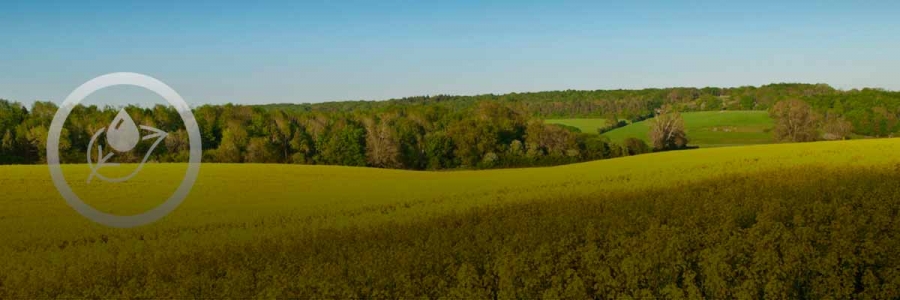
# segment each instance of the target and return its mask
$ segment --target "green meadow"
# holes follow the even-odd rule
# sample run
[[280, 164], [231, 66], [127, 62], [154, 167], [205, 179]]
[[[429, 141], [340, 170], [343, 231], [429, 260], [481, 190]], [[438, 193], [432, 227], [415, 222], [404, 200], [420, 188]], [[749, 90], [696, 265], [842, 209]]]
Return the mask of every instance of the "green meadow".
[[588, 118], [584, 119], [580, 118], [573, 118], [571, 119], [546, 119], [544, 123], [555, 124], [559, 124], [563, 125], [570, 126], [577, 128], [583, 133], [596, 134], [598, 129], [606, 126], [607, 119], [597, 118]]
[[[692, 146], [707, 147], [717, 147], [774, 143], [770, 133], [773, 123], [767, 112], [763, 111], [707, 111], [705, 112], [690, 112], [682, 113], [688, 137]], [[648, 142], [649, 120], [645, 120], [603, 133], [612, 141], [619, 143], [628, 138], [638, 138]], [[545, 122], [577, 127], [584, 133], [597, 133], [597, 128], [605, 126], [605, 119], [552, 119]]]

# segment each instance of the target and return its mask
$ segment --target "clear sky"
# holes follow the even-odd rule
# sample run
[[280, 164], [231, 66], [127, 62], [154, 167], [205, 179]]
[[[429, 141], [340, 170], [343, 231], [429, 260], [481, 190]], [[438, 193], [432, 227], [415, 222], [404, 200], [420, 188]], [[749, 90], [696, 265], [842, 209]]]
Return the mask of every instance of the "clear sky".
[[[144, 73], [168, 83], [192, 105], [207, 103], [252, 103], [313, 102], [359, 99], [373, 100], [416, 95], [498, 93], [571, 89], [602, 89], [689, 86], [736, 86], [786, 82], [827, 83], [839, 88], [880, 87], [900, 91], [900, 1], [746, 1], [740, 4], [724, 1], [577, 1], [281, 1], [273, 2], [163, 1], [115, 1], [5, 2], [0, 7], [0, 97], [28, 103], [38, 99], [59, 102], [82, 82], [106, 73], [122, 71]], [[134, 102], [143, 93], [107, 92], [114, 101]]]

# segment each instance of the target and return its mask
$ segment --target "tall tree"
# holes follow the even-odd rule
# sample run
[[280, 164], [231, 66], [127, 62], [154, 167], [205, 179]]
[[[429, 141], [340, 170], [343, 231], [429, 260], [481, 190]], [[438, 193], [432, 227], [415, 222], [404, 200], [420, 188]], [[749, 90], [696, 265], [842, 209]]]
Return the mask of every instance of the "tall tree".
[[368, 165], [376, 167], [391, 168], [398, 168], [402, 167], [400, 160], [400, 146], [397, 141], [395, 134], [391, 126], [392, 116], [383, 116], [379, 119], [371, 118], [366, 118], [363, 122], [366, 132], [366, 156]]
[[773, 131], [774, 137], [777, 141], [790, 142], [808, 142], [817, 140], [818, 136], [818, 125], [820, 117], [814, 112], [809, 104], [801, 100], [793, 99], [779, 102], [775, 104], [769, 112], [775, 123]]
[[666, 105], [659, 109], [659, 113], [651, 122], [649, 134], [649, 138], [653, 145], [654, 149], [660, 151], [667, 150], [680, 149], [686, 147], [688, 140], [685, 130], [684, 122], [679, 112], [670, 105]]
[[889, 136], [897, 131], [898, 121], [897, 114], [892, 112], [886, 108], [881, 106], [878, 106], [871, 109], [871, 114], [870, 121], [873, 125], [873, 132], [875, 136], [883, 137], [884, 136]]
[[276, 149], [278, 149], [278, 161], [283, 162], [288, 162], [292, 153], [291, 142], [296, 127], [293, 120], [283, 111], [275, 111], [270, 114], [272, 119], [272, 123], [270, 127], [270, 139]]
[[297, 164], [310, 164], [314, 162], [313, 158], [315, 154], [315, 143], [311, 136], [308, 134], [303, 126], [298, 126], [290, 142], [290, 146], [295, 152], [291, 155], [290, 162]]
[[830, 140], [844, 140], [850, 137], [853, 130], [853, 126], [850, 122], [846, 120], [844, 116], [838, 115], [834, 113], [828, 113], [823, 122], [822, 130], [824, 131], [825, 135], [825, 139]]
[[275, 163], [279, 162], [279, 150], [277, 149], [275, 144], [271, 143], [264, 137], [254, 137], [249, 140], [244, 158], [244, 162], [255, 163]]
[[238, 163], [242, 162], [243, 152], [245, 149], [248, 142], [248, 133], [242, 126], [234, 124], [227, 129], [223, 131], [223, 136], [219, 147], [215, 151], [215, 158], [217, 162], [228, 163]]
[[365, 146], [366, 134], [365, 129], [352, 122], [346, 121], [342, 121], [332, 126], [328, 134], [321, 136], [318, 161], [325, 164], [330, 164], [352, 166], [366, 166], [366, 151]]
[[443, 131], [438, 131], [425, 134], [424, 139], [424, 149], [426, 161], [426, 168], [434, 170], [441, 169], [452, 168], [456, 166], [456, 162], [454, 162], [454, 147], [452, 139]]

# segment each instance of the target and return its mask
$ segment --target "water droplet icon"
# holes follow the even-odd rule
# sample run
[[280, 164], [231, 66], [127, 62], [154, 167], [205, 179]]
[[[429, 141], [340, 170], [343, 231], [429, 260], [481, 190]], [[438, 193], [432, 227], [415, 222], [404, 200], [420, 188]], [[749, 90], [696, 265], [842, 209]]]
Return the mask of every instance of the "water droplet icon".
[[133, 120], [123, 108], [119, 112], [110, 125], [106, 132], [107, 144], [118, 152], [126, 152], [131, 150], [136, 146], [140, 139], [140, 133], [137, 126]]

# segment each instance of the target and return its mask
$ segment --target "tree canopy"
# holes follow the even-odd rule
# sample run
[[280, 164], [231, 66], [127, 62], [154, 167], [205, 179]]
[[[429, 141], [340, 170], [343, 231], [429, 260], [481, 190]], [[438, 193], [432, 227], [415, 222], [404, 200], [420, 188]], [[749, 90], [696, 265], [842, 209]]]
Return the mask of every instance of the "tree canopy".
[[[445, 95], [412, 97], [382, 101], [350, 101], [307, 104], [237, 105], [204, 105], [193, 109], [201, 133], [204, 162], [328, 164], [410, 169], [487, 168], [550, 165], [613, 157], [647, 152], [647, 146], [634, 143], [613, 144], [601, 136], [542, 122], [545, 117], [593, 117], [615, 120], [639, 121], [654, 116], [656, 110], [665, 106], [678, 111], [725, 110], [770, 110], [780, 102], [792, 99], [808, 103], [811, 111], [827, 117], [823, 129], [832, 136], [846, 138], [853, 134], [878, 137], [889, 136], [899, 131], [900, 93], [876, 89], [842, 91], [820, 84], [774, 84], [758, 87], [714, 88], [677, 88], [636, 90], [558, 91], [496, 95], [456, 96]], [[0, 100], [0, 164], [44, 163], [47, 131], [57, 108], [52, 102], [35, 102], [29, 109], [17, 102]], [[80, 106], [74, 108], [61, 133], [60, 153], [64, 162], [85, 162], [87, 144], [94, 132], [107, 126], [121, 107]], [[174, 109], [162, 105], [151, 107], [126, 106], [126, 110], [136, 123], [151, 126], [170, 133], [153, 155], [150, 160], [162, 162], [186, 161], [188, 149], [187, 136], [180, 118]], [[119, 158], [135, 162], [140, 155], [125, 156]], [[138, 144], [136, 151], [146, 151], [148, 146]], [[626, 124], [617, 121], [612, 126]]]

